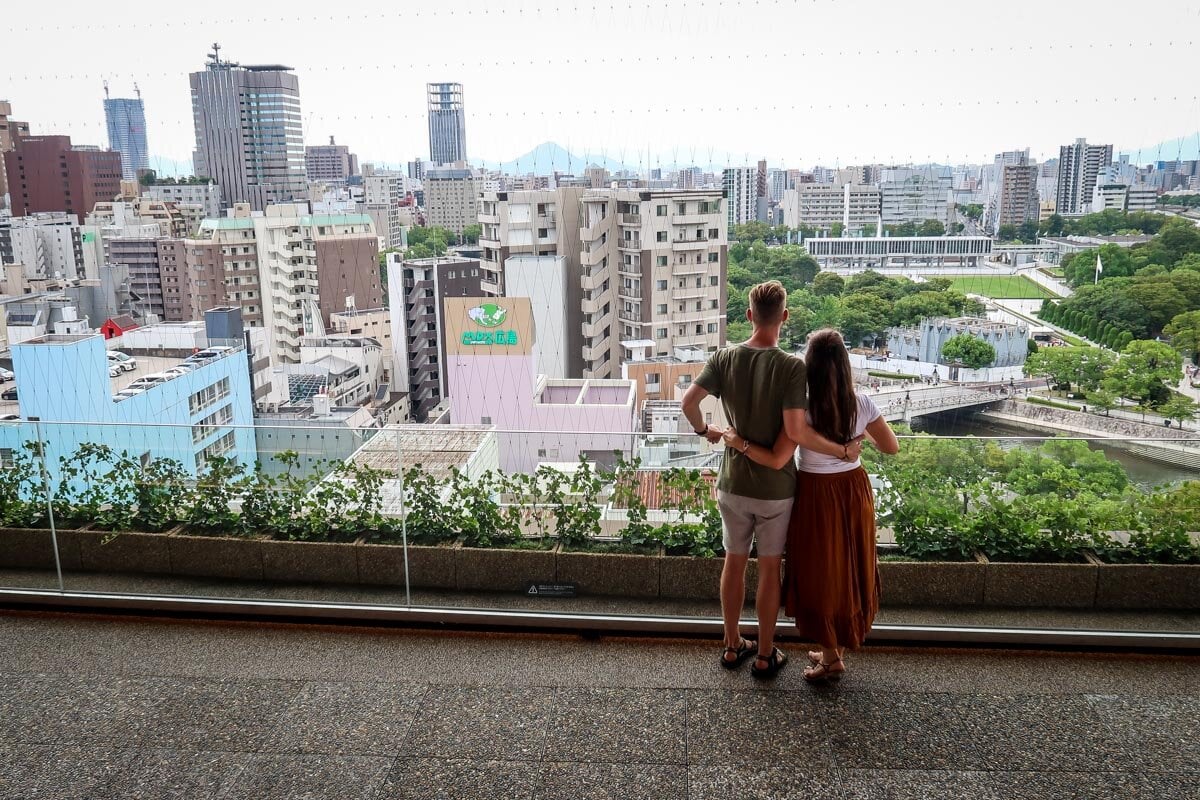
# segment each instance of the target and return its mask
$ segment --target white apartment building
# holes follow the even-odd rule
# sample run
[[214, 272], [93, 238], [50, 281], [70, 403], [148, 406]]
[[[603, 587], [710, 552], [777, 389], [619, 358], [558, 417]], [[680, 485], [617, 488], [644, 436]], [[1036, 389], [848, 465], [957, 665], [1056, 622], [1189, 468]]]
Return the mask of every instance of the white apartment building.
[[479, 186], [480, 179], [472, 169], [436, 168], [427, 171], [424, 181], [425, 205], [428, 225], [432, 227], [443, 227], [462, 235], [465, 226], [477, 223]]
[[1088, 213], [1101, 170], [1112, 163], [1113, 145], [1088, 145], [1085, 139], [1080, 138], [1072, 145], [1061, 145], [1058, 162], [1056, 201], [1057, 213], [1064, 216], [1076, 216]]
[[803, 184], [796, 189], [786, 190], [783, 195], [783, 224], [790, 228], [809, 226], [825, 233], [829, 232], [834, 224], [839, 223], [845, 227], [845, 233], [866, 230], [875, 233], [880, 213], [880, 190], [872, 186], [846, 184], [842, 186], [827, 184]]
[[[386, 308], [363, 309], [350, 309], [330, 314], [330, 332], [338, 338], [353, 337], [368, 337], [380, 343], [382, 347], [382, 363], [385, 379], [392, 383], [392, 334], [390, 309]], [[398, 390], [405, 391], [406, 387], [401, 386]]]
[[214, 183], [187, 183], [165, 184], [157, 183], [153, 185], [141, 187], [142, 198], [175, 203], [186, 216], [190, 209], [195, 208], [201, 219], [220, 216], [221, 205], [221, 188]]
[[758, 203], [757, 187], [758, 181], [758, 167], [742, 167], [740, 168], [726, 168], [723, 173], [723, 185], [726, 201], [726, 229], [731, 231], [734, 225], [755, 221], [757, 219]]
[[583, 196], [580, 226], [584, 378], [614, 378], [620, 375], [620, 363], [635, 351], [666, 355], [680, 348], [712, 352], [724, 344], [726, 291], [728, 214], [720, 193], [714, 190], [684, 191], [609, 190], [588, 192]]
[[23, 265], [26, 280], [53, 279], [57, 277], [67, 280], [95, 276], [85, 268], [85, 244], [77, 218], [74, 214], [58, 212], [45, 212], [22, 217], [12, 217], [6, 214], [0, 215], [0, 265]]
[[1143, 185], [1105, 184], [1098, 184], [1093, 190], [1090, 212], [1097, 213], [1112, 209], [1126, 212], [1145, 211], [1154, 211], [1157, 206], [1158, 191], [1155, 187]]

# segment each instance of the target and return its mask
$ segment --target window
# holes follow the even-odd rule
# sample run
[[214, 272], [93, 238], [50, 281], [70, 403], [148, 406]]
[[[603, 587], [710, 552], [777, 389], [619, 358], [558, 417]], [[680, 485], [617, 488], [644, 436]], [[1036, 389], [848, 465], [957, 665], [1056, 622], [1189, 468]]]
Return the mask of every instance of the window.
[[715, 239], [719, 237], [719, 229], [713, 228], [714, 229], [709, 229], [708, 234], [708, 238]]
[[548, 229], [544, 228], [539, 228], [537, 234], [538, 238], [546, 238], [548, 235]]
[[707, 331], [710, 335], [718, 332], [718, 323], [709, 323], [707, 327]]
[[668, 282], [665, 280], [658, 280], [656, 284], [657, 290], [663, 291], [667, 289]]
[[710, 276], [709, 281], [709, 286], [715, 286], [719, 285], [719, 276]]
[[667, 314], [667, 308], [666, 304], [659, 304], [657, 307], [657, 314]]
[[667, 328], [657, 328], [656, 331], [656, 338], [661, 339], [665, 339], [667, 336]]
[[656, 216], [661, 217], [667, 216], [667, 205], [656, 205]]
[[668, 242], [668, 231], [660, 231], [656, 233], [656, 242]]
[[668, 256], [657, 256], [656, 261], [657, 266], [661, 266], [664, 267], [668, 265]]
[[677, 203], [677, 213], [682, 215], [687, 213], [687, 207], [686, 203]]
[[703, 332], [703, 326], [699, 324], [698, 323], [695, 327], [695, 334], [700, 336]]
[[492, 425], [492, 417], [488, 416], [481, 416], [480, 420], [480, 424], [488, 425]]
[[645, 382], [648, 384], [656, 384], [660, 382], [660, 375], [657, 373], [648, 373], [645, 377]]
[[708, 263], [717, 263], [719, 260], [719, 253], [708, 253]]
[[695, 284], [696, 288], [701, 288], [702, 286], [702, 278], [696, 278], [695, 280]]
[[719, 309], [719, 301], [714, 299], [710, 301], [710, 309], [717, 310]]
[[448, 279], [455, 279], [456, 275], [455, 271], [448, 271], [447, 276]]
[[15, 465], [14, 456], [14, 450], [11, 448], [0, 448], [0, 468], [7, 469], [13, 469]]

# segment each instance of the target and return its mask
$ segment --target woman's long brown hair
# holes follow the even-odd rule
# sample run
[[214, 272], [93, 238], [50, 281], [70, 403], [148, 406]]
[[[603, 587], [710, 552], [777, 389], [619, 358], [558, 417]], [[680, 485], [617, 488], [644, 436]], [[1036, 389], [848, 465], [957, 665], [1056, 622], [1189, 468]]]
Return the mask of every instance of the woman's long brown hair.
[[845, 445], [853, 438], [857, 413], [857, 404], [851, 367], [842, 335], [834, 329], [825, 329], [809, 335], [805, 357], [808, 386], [809, 411], [814, 429], [828, 440]]

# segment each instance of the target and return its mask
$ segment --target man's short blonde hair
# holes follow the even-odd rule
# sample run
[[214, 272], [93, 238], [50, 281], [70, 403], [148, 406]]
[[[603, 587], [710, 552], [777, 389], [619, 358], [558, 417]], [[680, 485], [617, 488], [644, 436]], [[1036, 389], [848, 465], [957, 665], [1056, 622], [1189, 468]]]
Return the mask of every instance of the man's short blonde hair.
[[754, 321], [762, 325], [769, 325], [779, 321], [786, 307], [787, 299], [787, 291], [777, 279], [754, 285], [749, 292], [749, 305]]

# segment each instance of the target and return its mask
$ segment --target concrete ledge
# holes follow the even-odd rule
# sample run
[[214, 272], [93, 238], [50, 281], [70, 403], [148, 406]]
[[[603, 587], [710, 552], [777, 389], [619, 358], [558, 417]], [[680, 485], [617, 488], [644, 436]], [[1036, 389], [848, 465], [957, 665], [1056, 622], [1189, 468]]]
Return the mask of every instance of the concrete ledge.
[[658, 597], [660, 593], [661, 567], [662, 559], [661, 552], [653, 555], [592, 553], [564, 551], [560, 548], [557, 554], [557, 581], [561, 583], [575, 583], [581, 593], [633, 597]]
[[1100, 564], [1097, 569], [1097, 586], [1095, 607], [1102, 609], [1181, 609], [1194, 610], [1200, 607], [1200, 565], [1122, 565]]
[[[49, 529], [2, 528], [0, 532], [0, 566], [18, 568], [51, 569], [55, 567], [53, 540]], [[78, 530], [58, 530], [57, 535], [59, 550], [59, 557], [63, 571], [80, 571], [80, 563]]]
[[1091, 608], [1095, 605], [1097, 586], [1097, 568], [1093, 563], [1063, 564], [1047, 564], [1000, 562], [991, 561], [987, 564], [984, 604], [990, 606], [1058, 608]]
[[168, 547], [172, 574], [188, 576], [261, 580], [265, 577], [262, 543], [261, 539], [253, 539], [176, 534], [168, 538]]
[[515, 550], [461, 547], [457, 552], [456, 588], [460, 590], [524, 591], [531, 582], [549, 583], [556, 580], [556, 550]]
[[984, 604], [987, 563], [982, 560], [967, 562], [899, 562], [883, 561], [878, 564], [881, 584], [880, 606], [940, 605], [955, 606], [973, 606]]
[[261, 540], [264, 579], [290, 581], [310, 581], [318, 583], [357, 583], [359, 579], [358, 568], [357, 545], [353, 543], [341, 543]]
[[723, 558], [698, 558], [687, 556], [664, 556], [661, 564], [660, 593], [661, 597], [706, 600], [719, 599], [719, 585], [723, 562]]
[[168, 545], [169, 533], [113, 532], [85, 530], [68, 533], [68, 539], [73, 538], [78, 542], [80, 557], [80, 570], [90, 572], [122, 572], [166, 575], [172, 573]]

